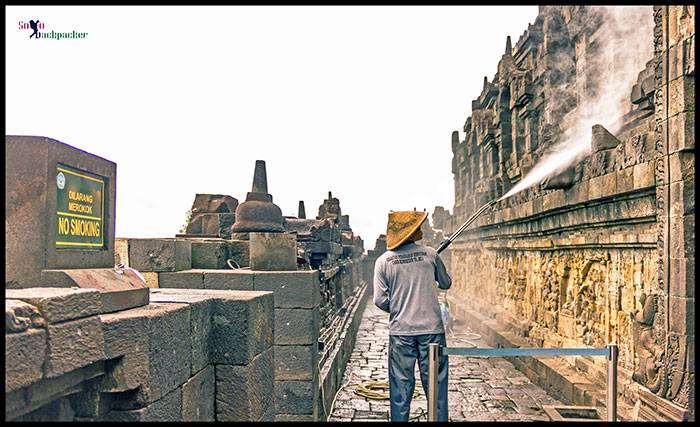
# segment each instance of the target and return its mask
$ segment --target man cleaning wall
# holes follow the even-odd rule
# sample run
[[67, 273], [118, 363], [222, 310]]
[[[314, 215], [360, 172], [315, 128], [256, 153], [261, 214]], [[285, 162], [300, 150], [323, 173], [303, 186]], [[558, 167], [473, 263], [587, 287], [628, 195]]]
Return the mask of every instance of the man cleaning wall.
[[[436, 249], [416, 244], [423, 237], [420, 227], [427, 218], [427, 212], [402, 211], [389, 213], [387, 229], [387, 251], [376, 260], [374, 276], [374, 304], [382, 310], [389, 313], [389, 379], [390, 411], [391, 421], [408, 421], [415, 380], [414, 372], [416, 359], [419, 363], [422, 386], [427, 397], [428, 371], [428, 346], [431, 342], [446, 346], [445, 333], [436, 289], [450, 289], [451, 279]], [[438, 421], [448, 421], [448, 357], [443, 355], [439, 357], [438, 384]]]

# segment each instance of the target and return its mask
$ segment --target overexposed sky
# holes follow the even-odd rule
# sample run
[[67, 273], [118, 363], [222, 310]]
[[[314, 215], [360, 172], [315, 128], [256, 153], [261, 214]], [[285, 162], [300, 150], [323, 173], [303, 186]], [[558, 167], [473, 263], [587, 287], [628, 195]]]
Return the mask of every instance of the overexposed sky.
[[[426, 209], [431, 213], [437, 204], [451, 210], [454, 202], [450, 133], [461, 128], [482, 88], [484, 75], [492, 79], [509, 34], [515, 42], [537, 15], [537, 6], [341, 7], [334, 6], [190, 7], [6, 7], [6, 135], [43, 135], [117, 162], [117, 237], [172, 237], [179, 231], [196, 193], [228, 194], [243, 202], [251, 187], [255, 159], [267, 162], [268, 189], [284, 215], [296, 215], [298, 200], [305, 200], [307, 217], [314, 218], [329, 189], [340, 201], [343, 214], [349, 214], [351, 228], [365, 240], [365, 249], [372, 249], [378, 235], [385, 232], [388, 210]], [[32, 19], [45, 23], [42, 32], [88, 32], [85, 40], [28, 39], [32, 31], [19, 25]]]

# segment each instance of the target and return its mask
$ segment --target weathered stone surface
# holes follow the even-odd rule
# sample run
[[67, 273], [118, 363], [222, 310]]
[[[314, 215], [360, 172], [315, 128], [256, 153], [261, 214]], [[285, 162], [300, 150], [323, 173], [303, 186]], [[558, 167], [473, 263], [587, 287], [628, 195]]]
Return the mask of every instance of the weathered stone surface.
[[74, 288], [46, 288], [6, 289], [6, 298], [20, 300], [33, 305], [39, 309], [43, 318], [49, 323], [53, 323], [82, 318], [94, 315], [100, 313], [101, 305], [100, 294], [97, 290]]
[[157, 272], [140, 272], [141, 274], [144, 278], [146, 282], [146, 286], [151, 289], [160, 287], [159, 286], [158, 279], [159, 273]]
[[315, 415], [318, 401], [318, 392], [317, 381], [275, 381], [275, 401], [277, 414], [302, 415]]
[[310, 345], [286, 345], [282, 346], [278, 345], [274, 345], [275, 361], [275, 381], [286, 380], [313, 380], [314, 372], [318, 370], [318, 343]]
[[111, 411], [100, 421], [152, 422], [156, 421], [160, 422], [169, 421], [182, 421], [182, 389], [178, 387], [160, 399], [148, 405], [141, 409], [124, 411], [118, 410]]
[[43, 422], [48, 421], [69, 422], [74, 420], [75, 416], [75, 412], [68, 397], [63, 397], [47, 404], [29, 413], [15, 419], [12, 421], [29, 422]]
[[102, 325], [97, 315], [86, 318], [48, 325], [47, 330], [47, 358], [45, 368], [45, 375], [48, 379], [88, 365], [97, 361], [105, 359]]
[[35, 306], [19, 300], [5, 299], [5, 306], [6, 313], [5, 320], [5, 329], [6, 333], [15, 333], [24, 331], [32, 327], [36, 328], [45, 326], [45, 322], [39, 311]]
[[205, 289], [232, 290], [242, 290], [253, 291], [254, 287], [253, 283], [254, 277], [254, 273], [249, 270], [242, 270], [239, 269], [235, 270], [205, 271], [203, 282]]
[[218, 300], [213, 304], [212, 327], [212, 336], [216, 337], [211, 341], [211, 351], [210, 356], [212, 363], [238, 365], [247, 363], [260, 353], [268, 348], [273, 344], [274, 332], [274, 317], [272, 295], [268, 293], [249, 291], [237, 291], [236, 299]]
[[250, 364], [241, 366], [227, 365], [216, 365], [216, 413], [217, 421], [236, 421], [259, 420], [269, 413], [269, 408], [275, 406], [274, 379], [274, 356], [272, 348], [268, 348], [252, 360]]
[[207, 367], [198, 372], [182, 386], [182, 421], [215, 421], [215, 370], [214, 365], [208, 365]]
[[126, 266], [130, 265], [129, 262], [128, 249], [129, 251], [129, 239], [123, 238], [115, 238], [115, 265], [121, 263]]
[[149, 367], [150, 379], [148, 388], [142, 395], [142, 399], [147, 393], [147, 402], [153, 402], [183, 384], [191, 375], [192, 354], [191, 339], [190, 310], [188, 305], [171, 303], [153, 303], [140, 309], [144, 311], [147, 321], [147, 329], [149, 337]]
[[129, 256], [130, 266], [141, 271], [174, 271], [174, 242], [170, 239], [129, 239]]
[[130, 352], [113, 361], [109, 361], [107, 365], [107, 372], [102, 379], [99, 385], [100, 392], [111, 393], [118, 393], [137, 389], [138, 387], [147, 385], [150, 380], [149, 359], [148, 353], [144, 352]]
[[87, 269], [42, 270], [41, 275], [42, 283], [48, 286], [69, 287], [77, 287], [85, 289], [93, 289], [100, 292], [101, 306], [100, 313], [106, 313], [113, 312], [141, 306], [148, 304], [148, 290], [146, 282], [135, 272], [129, 269], [119, 270], [112, 268], [106, 268], [96, 269]]
[[240, 241], [227, 241], [228, 254], [228, 258], [238, 263], [240, 267], [246, 267], [250, 266], [250, 260], [249, 241], [240, 240]]
[[[6, 419], [12, 419], [16, 417], [36, 410], [47, 404], [60, 398], [82, 390], [85, 383], [104, 374], [105, 372], [105, 364], [102, 360], [89, 365], [69, 372], [54, 378], [50, 378], [44, 377], [41, 381], [33, 383], [21, 390], [6, 395]], [[17, 394], [21, 394], [21, 399], [15, 399]]]
[[320, 297], [320, 283], [318, 271], [275, 272], [257, 272], [256, 270], [254, 280], [254, 289], [258, 291], [270, 291], [274, 292], [274, 300], [275, 308], [311, 308], [319, 305]]
[[210, 295], [200, 292], [194, 293], [188, 290], [173, 289], [169, 290], [162, 290], [152, 291], [151, 296], [153, 302], [164, 302], [185, 303], [190, 305], [191, 326], [190, 334], [191, 340], [192, 373], [198, 372], [210, 363], [210, 350], [212, 337], [211, 333], [212, 329], [212, 308], [214, 295]]
[[190, 240], [186, 239], [179, 239], [175, 238], [175, 271], [179, 271], [186, 270], [192, 268], [192, 244]]
[[191, 264], [193, 269], [225, 269], [229, 268], [226, 263], [228, 256], [227, 244], [222, 239], [197, 239], [191, 241]]
[[37, 329], [31, 329], [20, 333], [6, 334], [5, 339], [6, 346], [5, 353], [5, 389], [6, 393], [26, 386], [41, 379], [43, 375], [42, 368], [46, 354], [46, 331]]
[[149, 348], [147, 328], [147, 320], [142, 310], [132, 310], [118, 312], [100, 315], [99, 318], [102, 324], [104, 340], [104, 351], [107, 359], [115, 358], [132, 353], [143, 353], [148, 352]]
[[270, 233], [250, 232], [250, 262], [251, 270], [258, 271], [296, 271], [297, 267], [296, 258], [297, 258], [296, 239], [293, 234], [285, 233]]
[[195, 289], [203, 289], [204, 271], [199, 269], [192, 269], [176, 272], [162, 272], [158, 274], [159, 288], [172, 288]]
[[317, 342], [320, 328], [320, 316], [318, 308], [308, 309], [287, 309], [277, 308], [275, 311], [275, 344], [280, 345], [305, 345], [312, 344]]

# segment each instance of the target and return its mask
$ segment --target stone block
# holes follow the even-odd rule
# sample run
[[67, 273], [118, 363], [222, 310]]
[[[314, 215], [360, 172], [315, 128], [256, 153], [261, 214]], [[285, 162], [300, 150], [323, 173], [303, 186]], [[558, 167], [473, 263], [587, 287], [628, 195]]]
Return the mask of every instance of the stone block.
[[669, 305], [670, 316], [669, 321], [669, 331], [684, 335], [694, 335], [694, 324], [695, 320], [694, 303], [694, 298], [675, 297], [671, 295]]
[[191, 240], [186, 239], [175, 238], [175, 271], [187, 270], [192, 268], [192, 261]]
[[276, 308], [274, 316], [275, 345], [305, 345], [317, 343], [320, 326], [320, 314], [318, 308], [308, 309], [292, 309]]
[[172, 288], [195, 289], [202, 289], [204, 286], [204, 271], [199, 269], [192, 269], [176, 272], [164, 272], [158, 273], [159, 288]]
[[230, 238], [230, 229], [235, 221], [235, 213], [205, 213], [197, 215], [196, 220], [201, 223], [201, 234], [210, 235], [216, 235], [223, 238]]
[[128, 257], [129, 242], [128, 244], [129, 239], [121, 238], [115, 238], [115, 265], [121, 263], [125, 265], [125, 266], [129, 266], [129, 255]]
[[106, 359], [116, 359], [108, 363], [108, 370], [100, 384], [100, 390], [104, 392], [116, 393], [134, 389], [149, 382], [149, 346], [146, 319], [139, 310], [126, 310], [119, 312], [101, 315], [100, 319], [103, 325], [104, 347]]
[[694, 258], [695, 242], [694, 240], [695, 236], [694, 231], [695, 225], [694, 218], [694, 214], [679, 216], [669, 216], [670, 237], [670, 242], [666, 243], [670, 245], [670, 257], [678, 259], [691, 257]]
[[693, 151], [681, 151], [669, 155], [670, 173], [670, 183], [686, 180], [694, 179], [695, 175], [695, 156]]
[[159, 273], [157, 272], [141, 272], [141, 274], [144, 278], [146, 282], [146, 287], [153, 289], [159, 287], [158, 282], [158, 277]]
[[670, 276], [670, 295], [677, 297], [690, 297], [694, 298], [695, 284], [695, 270], [694, 257], [690, 258], [675, 258], [671, 257], [669, 260]]
[[209, 365], [197, 373], [182, 386], [182, 421], [216, 421], [215, 416], [215, 370], [214, 365]]
[[607, 174], [606, 174], [601, 177], [602, 181], [602, 190], [601, 195], [604, 197], [615, 195], [617, 192], [617, 172], [612, 172]]
[[6, 298], [14, 299], [23, 301], [37, 307], [43, 318], [49, 323], [53, 323], [82, 318], [95, 315], [99, 313], [101, 309], [101, 301], [99, 292], [91, 289], [69, 288], [57, 288], [41, 287], [39, 288], [11, 289], [6, 289]]
[[117, 358], [121, 356], [133, 353], [144, 353], [148, 352], [149, 348], [146, 319], [140, 310], [126, 310], [124, 311], [100, 315], [99, 318], [102, 325], [104, 344], [104, 352], [107, 359]]
[[232, 270], [209, 270], [204, 272], [204, 277], [203, 284], [205, 289], [230, 290], [241, 290], [254, 291], [254, 273], [249, 270], [240, 270], [242, 269]]
[[191, 264], [193, 269], [228, 269], [226, 262], [228, 258], [228, 251], [226, 242], [221, 239], [197, 239], [191, 241]]
[[52, 378], [88, 365], [97, 361], [105, 359], [104, 346], [104, 336], [100, 320], [97, 316], [47, 325], [47, 353], [45, 369], [45, 377]]
[[250, 261], [251, 270], [258, 271], [296, 271], [297, 267], [296, 258], [297, 258], [296, 237], [290, 233], [257, 233], [251, 232], [249, 241]]
[[182, 389], [178, 387], [160, 399], [140, 409], [132, 410], [112, 410], [100, 421], [152, 422], [156, 421], [160, 422], [169, 421], [182, 421]]
[[690, 112], [684, 112], [676, 115], [668, 119], [669, 137], [668, 141], [670, 153], [675, 153], [681, 151], [690, 151], [694, 150], [695, 130], [694, 126], [695, 116], [695, 111]]
[[26, 386], [41, 379], [43, 375], [42, 369], [46, 354], [46, 331], [39, 329], [30, 329], [21, 333], [7, 334], [5, 336], [6, 347], [5, 352], [5, 389], [6, 393]]
[[227, 241], [228, 254], [228, 258], [238, 263], [240, 267], [246, 267], [250, 266], [250, 262], [249, 241], [242, 241], [244, 240], [236, 241]]
[[694, 78], [685, 76], [669, 82], [668, 111], [668, 117], [671, 117], [677, 114], [685, 112], [694, 112]]
[[588, 200], [593, 200], [597, 199], [601, 197], [603, 192], [603, 184], [602, 177], [594, 177], [589, 180], [588, 191]]
[[654, 171], [653, 166], [653, 162], [645, 162], [633, 166], [633, 175], [634, 189], [640, 189], [652, 186], [654, 185], [655, 181]]
[[129, 256], [130, 266], [140, 271], [153, 271], [157, 272], [166, 271], [175, 271], [175, 243], [174, 239], [129, 239]]
[[275, 406], [274, 355], [272, 347], [258, 355], [247, 365], [216, 365], [216, 421], [256, 421], [263, 418]]
[[237, 291], [234, 299], [219, 299], [214, 302], [212, 316], [212, 337], [210, 352], [211, 363], [236, 365], [249, 363], [256, 355], [272, 346], [274, 337], [274, 314], [272, 302], [272, 295], [268, 293], [249, 291]]
[[41, 283], [51, 287], [76, 287], [95, 290], [100, 293], [101, 304], [100, 313], [108, 313], [141, 306], [148, 304], [148, 289], [145, 282], [134, 272], [130, 270], [117, 271], [113, 268], [42, 270], [41, 275]]
[[149, 357], [148, 353], [142, 352], [132, 352], [118, 358], [107, 363], [107, 371], [99, 385], [99, 391], [107, 393], [120, 393], [137, 389], [138, 387], [147, 385], [149, 381]]
[[151, 292], [151, 301], [163, 303], [185, 303], [190, 305], [190, 310], [191, 328], [190, 333], [191, 339], [192, 369], [192, 373], [198, 372], [210, 363], [210, 351], [212, 336], [211, 332], [212, 328], [212, 310], [213, 300], [217, 297], [214, 295], [210, 295], [201, 291], [193, 292], [191, 290], [171, 289], [166, 290], [162, 289]]
[[274, 303], [276, 308], [311, 308], [319, 305], [320, 297], [320, 281], [318, 271], [275, 272], [260, 272], [256, 271], [254, 278], [254, 289], [258, 291], [272, 291], [274, 294]]
[[316, 381], [275, 381], [275, 402], [277, 414], [302, 415], [316, 415], [318, 404], [319, 389], [317, 383], [318, 379], [316, 376]]
[[670, 183], [670, 216], [681, 216], [695, 213], [694, 212], [695, 180], [694, 177]]
[[617, 171], [617, 176], [616, 180], [617, 184], [617, 193], [624, 193], [632, 191], [634, 189], [633, 168], [629, 167], [624, 169]]
[[274, 345], [275, 371], [275, 381], [286, 380], [313, 380], [314, 372], [318, 370], [318, 342], [310, 345], [286, 345], [282, 346], [278, 345]]
[[149, 337], [149, 355], [150, 361], [149, 365], [150, 377], [148, 400], [152, 402], [184, 383], [191, 376], [191, 335], [190, 312], [189, 308], [186, 304], [166, 303], [153, 303], [143, 308], [147, 318], [147, 329]]

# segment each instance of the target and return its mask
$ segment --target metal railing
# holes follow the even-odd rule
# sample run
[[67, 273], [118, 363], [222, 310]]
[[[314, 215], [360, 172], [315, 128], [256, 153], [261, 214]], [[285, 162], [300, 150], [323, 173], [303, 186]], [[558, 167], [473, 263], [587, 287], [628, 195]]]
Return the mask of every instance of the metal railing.
[[437, 421], [437, 392], [438, 360], [441, 350], [444, 355], [493, 357], [510, 357], [521, 356], [532, 357], [555, 356], [606, 356], [608, 363], [606, 381], [607, 385], [606, 402], [607, 421], [617, 421], [617, 370], [618, 348], [614, 343], [604, 348], [473, 348], [443, 347], [436, 343], [429, 344], [429, 355], [428, 402], [428, 421]]

